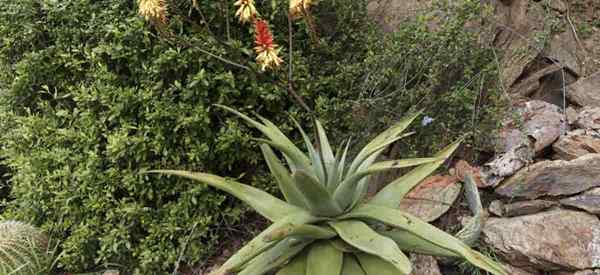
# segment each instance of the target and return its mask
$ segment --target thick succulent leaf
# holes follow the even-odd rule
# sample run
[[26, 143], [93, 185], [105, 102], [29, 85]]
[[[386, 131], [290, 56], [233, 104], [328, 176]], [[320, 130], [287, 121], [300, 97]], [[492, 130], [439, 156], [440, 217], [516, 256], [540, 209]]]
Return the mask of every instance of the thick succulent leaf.
[[279, 188], [287, 201], [292, 204], [298, 206], [302, 208], [306, 208], [306, 203], [303, 196], [297, 188], [291, 176], [288, 171], [278, 159], [277, 157], [270, 147], [270, 146], [264, 144], [260, 146], [266, 161], [271, 172], [275, 178], [278, 184]]
[[342, 275], [366, 275], [366, 274], [361, 266], [354, 256], [351, 254], [345, 254], [343, 260], [343, 268], [341, 274]]
[[358, 207], [351, 212], [341, 217], [344, 219], [371, 219], [403, 230], [413, 234], [424, 241], [429, 242], [434, 245], [453, 252], [475, 265], [495, 275], [509, 275], [502, 266], [473, 250], [468, 246], [453, 236], [405, 212], [391, 208], [368, 204], [365, 204]]
[[271, 225], [248, 243], [227, 260], [222, 266], [210, 275], [224, 275], [230, 272], [238, 271], [245, 264], [261, 253], [275, 244], [275, 242], [269, 242], [265, 240], [267, 236], [283, 228], [293, 225], [305, 224], [319, 221], [320, 219], [310, 215], [303, 211], [304, 212], [289, 213], [288, 216], [276, 222]]
[[208, 185], [228, 193], [243, 201], [250, 206], [261, 215], [272, 221], [276, 221], [285, 217], [294, 212], [304, 212], [304, 210], [283, 201], [259, 189], [214, 175], [205, 173], [174, 170], [154, 170], [147, 173], [156, 173], [179, 176], [191, 179]]
[[325, 131], [321, 123], [317, 120], [315, 120], [315, 123], [317, 131], [318, 139], [320, 147], [320, 151], [323, 163], [323, 167], [325, 168], [325, 174], [327, 181], [323, 183], [327, 186], [335, 185], [335, 181], [336, 181], [338, 177], [337, 172], [337, 160], [334, 154]]
[[402, 251], [412, 252], [420, 254], [437, 256], [448, 257], [455, 257], [459, 258], [461, 256], [455, 252], [444, 247], [439, 246], [408, 231], [400, 229], [392, 229], [390, 230], [377, 230], [378, 233], [394, 240]]
[[343, 253], [332, 246], [329, 241], [319, 241], [312, 244], [309, 251], [307, 259], [306, 270], [306, 275], [333, 275], [340, 274], [342, 268], [343, 260]]
[[301, 253], [294, 257], [292, 260], [276, 273], [276, 275], [306, 275], [306, 268], [307, 256], [306, 249], [304, 249]]
[[342, 181], [345, 176], [345, 172], [346, 166], [345, 168], [349, 147], [350, 147], [351, 139], [349, 139], [346, 144], [345, 148], [338, 163], [338, 180], [333, 185], [329, 186], [328, 187], [330, 191], [331, 192], [332, 192], [336, 189], [338, 184]]
[[[229, 107], [222, 105], [214, 105], [226, 110], [236, 115], [244, 120], [249, 124], [259, 130], [273, 142], [286, 149], [281, 151], [286, 155], [286, 158], [290, 161], [289, 165], [293, 167], [298, 166], [304, 168], [309, 166], [310, 162], [309, 160], [300, 149], [298, 149], [292, 141], [283, 134], [279, 128], [269, 121], [263, 118], [260, 119], [268, 125], [262, 124], [243, 114]], [[280, 147], [275, 147], [280, 150]]]
[[314, 147], [310, 139], [306, 133], [300, 125], [295, 119], [291, 118], [297, 128], [300, 132], [302, 136], [308, 151], [312, 167], [319, 182], [326, 182], [325, 171], [321, 159], [320, 155]]
[[403, 273], [397, 269], [391, 264], [389, 262], [385, 261], [378, 257], [370, 254], [364, 253], [355, 253], [355, 254], [361, 266], [367, 275], [410, 275]]
[[387, 145], [392, 144], [388, 141], [395, 139], [420, 115], [422, 111], [420, 111], [412, 115], [407, 116], [402, 119], [396, 124], [383, 132], [376, 137], [363, 148], [356, 157], [350, 167], [350, 172], [356, 171], [360, 165], [362, 161], [375, 152], [382, 149], [381, 146], [387, 143]]
[[394, 265], [397, 269], [405, 274], [410, 274], [412, 270], [411, 264], [409, 260], [399, 248], [393, 240], [381, 235], [376, 232], [366, 224], [357, 220], [344, 220], [346, 221], [329, 222], [332, 227], [336, 230], [341, 238], [347, 243], [364, 252], [378, 256]]
[[485, 215], [483, 209], [477, 186], [474, 180], [470, 174], [465, 175], [465, 195], [470, 209], [474, 215], [469, 221], [455, 236], [466, 244], [470, 246], [476, 244], [481, 234], [483, 225], [484, 225]]
[[282, 152], [292, 171], [301, 170], [305, 170], [310, 169], [310, 162], [306, 162], [301, 158], [296, 157], [291, 147], [286, 145], [283, 143], [276, 141], [260, 138], [254, 138], [252, 139], [260, 143], [264, 143], [269, 145], [274, 148]]
[[309, 239], [301, 239], [289, 238], [279, 242], [271, 248], [258, 255], [247, 264], [237, 275], [261, 275], [285, 264], [289, 260], [300, 253], [301, 253], [302, 249], [314, 241]]
[[299, 225], [290, 225], [282, 227], [279, 229], [274, 231], [270, 234], [265, 237], [265, 241], [269, 242], [271, 241], [275, 241], [290, 237], [299, 238], [322, 239], [329, 239], [334, 237], [337, 235], [335, 231], [328, 226], [324, 225], [322, 226], [307, 224], [303, 224]]
[[396, 169], [415, 166], [440, 160], [437, 158], [415, 158], [413, 159], [405, 159], [379, 162], [369, 166], [368, 168], [359, 170], [348, 177], [336, 188], [334, 195], [334, 199], [342, 206], [349, 206], [353, 200], [353, 196], [356, 192], [357, 186], [360, 181], [367, 176], [373, 174], [393, 169]]
[[341, 214], [342, 211], [338, 204], [334, 201], [331, 195], [324, 186], [319, 183], [316, 178], [301, 170], [297, 170], [293, 175], [293, 178], [299, 190], [303, 195], [312, 214], [319, 216], [333, 216]]
[[340, 251], [346, 253], [354, 253], [359, 252], [361, 251], [357, 249], [347, 243], [341, 239], [339, 238], [329, 240], [331, 244], [331, 245]]
[[407, 174], [391, 182], [378, 193], [373, 198], [369, 203], [371, 204], [384, 206], [392, 208], [395, 208], [399, 206], [400, 202], [404, 196], [425, 178], [442, 165], [452, 154], [459, 146], [462, 141], [462, 139], [447, 147], [440, 152], [435, 156], [438, 160], [430, 163], [424, 164], [414, 169]]

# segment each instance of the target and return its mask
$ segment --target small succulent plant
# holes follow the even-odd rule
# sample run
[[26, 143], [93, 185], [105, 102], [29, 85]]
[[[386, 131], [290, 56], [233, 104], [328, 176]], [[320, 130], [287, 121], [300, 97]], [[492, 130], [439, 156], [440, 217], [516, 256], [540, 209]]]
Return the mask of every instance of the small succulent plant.
[[48, 252], [48, 240], [45, 234], [37, 228], [22, 222], [14, 221], [0, 221], [0, 274], [21, 275], [30, 275], [47, 274], [50, 264], [50, 256]]
[[[486, 257], [451, 235], [413, 216], [398, 209], [401, 200], [408, 192], [442, 164], [459, 147], [459, 142], [452, 144], [433, 157], [384, 161], [377, 162], [378, 157], [386, 147], [405, 136], [404, 131], [419, 113], [407, 117], [379, 135], [361, 149], [352, 161], [348, 161], [349, 142], [335, 153], [321, 124], [315, 121], [317, 143], [316, 148], [301, 127], [296, 123], [305, 143], [308, 152], [304, 153], [269, 120], [258, 116], [258, 121], [225, 106], [219, 106], [240, 117], [265, 135], [267, 139], [256, 139], [262, 143], [261, 148], [271, 173], [276, 180], [285, 200], [281, 200], [259, 189], [211, 174], [172, 170], [158, 170], [150, 172], [186, 177], [227, 192], [248, 204], [273, 223], [226, 261], [213, 275], [236, 273], [242, 275], [258, 275], [276, 271], [278, 275], [338, 275], [365, 275], [410, 274], [412, 270], [411, 263], [403, 251], [463, 259], [480, 268], [496, 275], [508, 275], [501, 265]], [[384, 171], [411, 166], [418, 166], [407, 174], [393, 181], [370, 199], [366, 199], [369, 176]], [[281, 152], [287, 164], [287, 168], [278, 158], [272, 148]]]

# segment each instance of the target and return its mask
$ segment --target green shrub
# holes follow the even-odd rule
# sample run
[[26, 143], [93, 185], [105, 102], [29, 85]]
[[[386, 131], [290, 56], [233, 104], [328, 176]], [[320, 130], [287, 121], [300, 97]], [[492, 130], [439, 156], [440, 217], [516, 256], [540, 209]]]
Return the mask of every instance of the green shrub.
[[[183, 264], [200, 264], [228, 234], [226, 225], [238, 223], [247, 209], [236, 202], [203, 186], [187, 184], [178, 179], [160, 180], [139, 174], [147, 167], [175, 167], [183, 169], [208, 171], [240, 178], [257, 186], [272, 188], [271, 179], [266, 177], [246, 127], [227, 117], [210, 112], [212, 103], [223, 103], [244, 110], [253, 110], [276, 121], [287, 121], [287, 113], [298, 114], [299, 109], [276, 81], [287, 74], [285, 69], [274, 74], [254, 75], [209, 57], [200, 48], [243, 62], [252, 45], [251, 35], [231, 18], [231, 34], [243, 51], [228, 48], [213, 40], [204, 32], [195, 32], [175, 18], [171, 22], [172, 30], [197, 46], [177, 47], [163, 40], [137, 15], [135, 1], [116, 1], [76, 0], [72, 1], [30, 0], [18, 1], [0, 0], [0, 35], [4, 41], [0, 47], [0, 84], [2, 108], [0, 115], [0, 156], [10, 173], [11, 193], [4, 216], [29, 221], [57, 234], [62, 252], [59, 267], [75, 272], [115, 265], [127, 272], [136, 270], [143, 274], [155, 274], [170, 271], [181, 253]], [[294, 80], [299, 91], [309, 102], [335, 96], [343, 91], [329, 87], [317, 89], [322, 75], [337, 74], [337, 64], [351, 53], [341, 54], [341, 47], [311, 47], [301, 22], [297, 25]], [[361, 10], [362, 1], [340, 1], [347, 2], [321, 6], [325, 10], [338, 10], [339, 14], [329, 15], [333, 27], [345, 33], [365, 16], [352, 10]], [[201, 1], [215, 34], [224, 35], [218, 1]], [[323, 38], [323, 43], [355, 45], [358, 55], [364, 48], [354, 37], [341, 37], [337, 34]], [[286, 18], [272, 21], [276, 34], [287, 34]], [[287, 2], [274, 7], [265, 2], [265, 10], [287, 12]], [[284, 44], [286, 35], [278, 35], [277, 40]], [[185, 254], [181, 251], [189, 239]], [[282, 128], [291, 129], [289, 122]]]

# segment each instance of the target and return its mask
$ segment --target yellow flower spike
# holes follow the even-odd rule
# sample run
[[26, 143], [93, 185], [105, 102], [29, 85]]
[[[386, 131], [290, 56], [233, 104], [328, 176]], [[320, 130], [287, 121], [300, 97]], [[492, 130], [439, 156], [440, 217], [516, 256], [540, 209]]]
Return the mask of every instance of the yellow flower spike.
[[138, 13], [142, 16], [148, 21], [156, 25], [163, 26], [168, 23], [168, 18], [167, 3], [163, 0], [138, 0]]
[[239, 0], [234, 3], [234, 6], [238, 6], [239, 7], [235, 15], [239, 18], [240, 22], [245, 23], [254, 21], [255, 17], [256, 19], [258, 15], [258, 13], [254, 4], [254, 0]]
[[296, 19], [300, 18], [304, 16], [304, 14], [308, 12], [314, 1], [310, 0], [290, 0], [289, 11], [289, 13], [292, 19]]

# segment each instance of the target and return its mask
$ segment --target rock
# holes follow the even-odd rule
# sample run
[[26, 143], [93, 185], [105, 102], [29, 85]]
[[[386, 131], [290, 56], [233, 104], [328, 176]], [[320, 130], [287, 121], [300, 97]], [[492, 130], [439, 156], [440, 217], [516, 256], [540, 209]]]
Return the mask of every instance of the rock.
[[474, 180], [476, 185], [481, 188], [486, 187], [487, 187], [483, 181], [482, 179], [481, 170], [479, 167], [474, 167], [472, 166], [467, 162], [463, 160], [459, 160], [456, 164], [454, 170], [455, 168], [455, 174], [458, 179], [462, 182], [464, 182], [466, 174], [470, 174], [473, 178]]
[[555, 159], [572, 160], [587, 154], [600, 153], [600, 133], [590, 130], [580, 129], [567, 133], [567, 135], [560, 137], [558, 141], [553, 144], [553, 149], [555, 153], [554, 157]]
[[558, 11], [559, 12], [565, 12], [567, 9], [567, 7], [565, 3], [561, 0], [550, 0], [549, 2], [549, 6], [554, 10]]
[[566, 113], [567, 120], [569, 124], [570, 125], [576, 124], [574, 123], [576, 122], [578, 115], [579, 117], [579, 111], [576, 109], [570, 106], [568, 108], [567, 106]]
[[551, 275], [600, 275], [600, 270], [596, 269], [598, 270], [590, 270], [572, 271], [562, 271], [552, 272]]
[[569, 100], [581, 106], [585, 106], [600, 107], [600, 71], [585, 78], [581, 79], [567, 87], [567, 96]]
[[437, 262], [435, 258], [432, 256], [416, 254], [411, 254], [410, 259], [413, 265], [413, 271], [410, 275], [442, 275]]
[[504, 266], [507, 270], [509, 274], [514, 275], [541, 275], [541, 273], [539, 271], [535, 270], [527, 270], [519, 268], [506, 264], [504, 264]]
[[564, 210], [556, 210], [536, 214], [509, 218], [490, 218], [483, 229], [483, 240], [498, 252], [512, 265], [522, 268], [530, 268], [548, 271], [564, 269], [568, 270], [589, 269], [600, 267], [600, 222], [597, 217], [583, 212]]
[[513, 0], [511, 1], [494, 1], [495, 17], [492, 22], [497, 22], [495, 34], [493, 41], [494, 46], [504, 51], [503, 57], [500, 62], [503, 69], [501, 75], [501, 82], [508, 87], [512, 87], [513, 83], [523, 75], [527, 66], [535, 59], [538, 54], [538, 50], [528, 41], [533, 39], [537, 33], [544, 29], [544, 11], [540, 4], [527, 0]]
[[534, 214], [540, 212], [553, 206], [557, 205], [557, 203], [552, 201], [542, 200], [531, 200], [529, 201], [524, 201], [507, 204], [504, 205], [504, 215], [508, 217], [520, 216], [525, 215]]
[[564, 205], [573, 207], [581, 209], [596, 215], [600, 215], [600, 188], [595, 188], [584, 193], [576, 196], [567, 198], [560, 200], [560, 203]]
[[532, 161], [533, 151], [528, 145], [521, 145], [523, 146], [516, 147], [505, 153], [498, 156], [490, 162], [484, 165], [481, 172], [484, 184], [484, 186], [496, 187], [505, 177], [511, 176]]
[[529, 97], [535, 93], [539, 89], [541, 85], [541, 79], [546, 76], [560, 71], [563, 68], [560, 66], [555, 64], [551, 64], [541, 69], [536, 71], [525, 78], [515, 83], [511, 89], [510, 94], [518, 94], [524, 97]]
[[[549, 47], [545, 51], [544, 55], [549, 58], [561, 64], [566, 67], [568, 71], [573, 72], [577, 76], [582, 74], [581, 58], [577, 55], [581, 55], [580, 51], [580, 47], [578, 46], [577, 41], [571, 30], [566, 31], [553, 35], [549, 43]], [[565, 86], [569, 84], [566, 82]]]
[[589, 189], [600, 186], [600, 154], [589, 154], [582, 157], [569, 161], [543, 161], [532, 165], [520, 171], [513, 176], [507, 179], [505, 183], [500, 186], [495, 190], [497, 194], [508, 197], [520, 197], [533, 199], [544, 196], [559, 196], [576, 194]]
[[533, 214], [537, 213], [554, 206], [558, 205], [558, 203], [552, 201], [542, 200], [534, 200], [517, 202], [505, 204], [501, 201], [497, 200], [491, 203], [489, 207], [490, 212], [498, 216], [512, 217]]
[[429, 177], [426, 179], [407, 194], [400, 204], [400, 209], [416, 216], [428, 222], [434, 221], [447, 212], [457, 198], [461, 190], [461, 186], [458, 182], [458, 178], [451, 176], [445, 176], [438, 175]]
[[584, 107], [579, 114], [577, 119], [575, 123], [576, 126], [583, 129], [589, 129], [600, 130], [600, 107]]
[[493, 200], [488, 207], [488, 211], [493, 214], [497, 216], [504, 216], [504, 203], [500, 200]]

